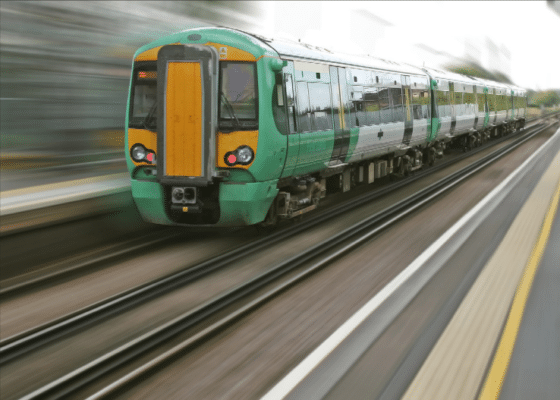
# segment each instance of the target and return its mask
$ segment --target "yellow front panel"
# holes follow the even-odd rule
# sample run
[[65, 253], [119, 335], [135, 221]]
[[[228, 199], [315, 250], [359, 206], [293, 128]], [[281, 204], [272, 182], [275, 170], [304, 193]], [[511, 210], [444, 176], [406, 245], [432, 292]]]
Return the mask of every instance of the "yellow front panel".
[[[143, 145], [148, 149], [153, 151], [157, 153], [157, 133], [149, 130], [143, 129], [138, 129], [128, 128], [128, 146], [129, 154], [133, 145], [139, 143]], [[140, 163], [135, 161], [131, 157], [131, 161], [137, 166], [147, 164], [140, 162]]]
[[[159, 51], [164, 45], [156, 47], [147, 50], [139, 54], [135, 59], [135, 61], [155, 61], [157, 60], [157, 56]], [[176, 43], [172, 43], [175, 44], [181, 44], [178, 42]]]
[[[219, 167], [231, 168], [225, 162], [224, 157], [227, 152], [234, 151], [239, 147], [243, 145], [249, 146], [253, 151], [255, 157], [256, 159], [258, 140], [258, 131], [235, 131], [237, 132], [225, 133], [219, 132], [217, 136], [217, 150], [216, 165]], [[235, 168], [239, 168], [248, 169], [252, 163], [248, 165], [236, 165]]]
[[202, 95], [200, 62], [169, 62], [168, 67], [166, 88], [165, 125], [165, 163], [166, 169], [165, 174], [169, 176], [183, 176], [200, 177], [202, 173]]

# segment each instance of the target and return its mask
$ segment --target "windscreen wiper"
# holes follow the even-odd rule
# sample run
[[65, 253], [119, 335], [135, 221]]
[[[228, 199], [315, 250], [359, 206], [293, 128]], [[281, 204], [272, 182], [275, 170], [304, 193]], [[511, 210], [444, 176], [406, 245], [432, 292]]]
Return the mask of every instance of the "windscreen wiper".
[[240, 128], [240, 124], [238, 119], [231, 104], [223, 92], [222, 90], [220, 93], [223, 100], [225, 100], [226, 107], [232, 118], [234, 118], [236, 124], [235, 125], [236, 128]]
[[151, 126], [149, 124], [149, 122], [153, 119], [155, 112], [157, 109], [157, 100], [152, 106], [149, 111], [147, 115], [142, 122], [143, 127], [146, 129], [150, 130], [151, 128]]

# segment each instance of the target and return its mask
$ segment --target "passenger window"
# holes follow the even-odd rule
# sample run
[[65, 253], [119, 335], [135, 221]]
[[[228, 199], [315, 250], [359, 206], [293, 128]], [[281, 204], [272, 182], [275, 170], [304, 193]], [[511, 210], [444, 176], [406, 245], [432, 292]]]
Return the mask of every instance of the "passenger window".
[[288, 112], [289, 130], [291, 134], [297, 132], [296, 117], [293, 86], [292, 74], [286, 74], [285, 77], [286, 97], [286, 101]]
[[329, 84], [325, 83], [308, 83], [309, 97], [312, 125], [312, 130], [319, 131], [329, 130], [333, 129], [332, 116], [331, 97]]
[[356, 117], [356, 126], [363, 126], [367, 125], [365, 109], [363, 101], [353, 101], [354, 105]]
[[380, 124], [379, 105], [379, 89], [375, 87], [369, 87], [364, 89], [364, 98], [365, 102], [364, 106], [366, 114], [367, 124], [369, 125]]
[[392, 122], [392, 114], [390, 106], [389, 97], [389, 88], [381, 88], [378, 93], [379, 93], [379, 103], [380, 123], [388, 123]]
[[411, 102], [413, 106], [413, 113], [414, 119], [424, 119], [428, 118], [429, 100], [429, 94], [427, 89], [411, 89], [412, 97]]
[[401, 88], [389, 88], [389, 95], [391, 103], [391, 107], [393, 112], [392, 122], [404, 122], [404, 114], [402, 98], [402, 92]]
[[277, 129], [283, 134], [289, 134], [288, 127], [287, 115], [285, 107], [283, 88], [284, 85], [282, 83], [284, 78], [282, 73], [278, 73], [276, 76], [276, 84], [273, 91], [273, 99], [272, 97], [273, 106], [272, 110]]
[[297, 82], [297, 110], [298, 132], [306, 132], [311, 130], [310, 112], [309, 99], [308, 86], [307, 82]]

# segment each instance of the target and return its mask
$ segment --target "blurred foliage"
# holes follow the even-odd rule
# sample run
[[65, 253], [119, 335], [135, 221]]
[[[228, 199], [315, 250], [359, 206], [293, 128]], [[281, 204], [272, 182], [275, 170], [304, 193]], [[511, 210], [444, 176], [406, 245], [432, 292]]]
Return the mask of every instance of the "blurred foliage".
[[[477, 78], [488, 79], [498, 82], [514, 84], [508, 76], [503, 74], [500, 72], [491, 72], [474, 62], [470, 62], [466, 64], [456, 65], [449, 65], [444, 67], [449, 71]], [[529, 106], [540, 107], [541, 105], [545, 107], [551, 107], [560, 103], [560, 90], [549, 90], [537, 92], [533, 90], [527, 90], [527, 103]]]
[[471, 61], [467, 63], [459, 65], [448, 65], [444, 68], [449, 71], [469, 76], [481, 78], [503, 83], [509, 84], [513, 84], [510, 78], [506, 75], [500, 72], [496, 71], [492, 72], [487, 70], [479, 64], [475, 62]]
[[560, 90], [535, 91], [529, 90], [528, 93], [528, 104], [532, 106], [536, 106], [538, 107], [542, 106], [547, 107], [551, 107], [560, 104]]
[[[498, 72], [491, 72], [474, 62], [470, 62], [466, 64], [456, 65], [450, 65], [446, 66], [447, 70], [464, 75], [487, 79], [508, 84], [514, 84], [509, 77], [502, 73]], [[528, 99], [528, 105], [533, 106], [540, 107], [541, 105], [545, 107], [551, 107], [560, 103], [560, 90], [537, 91], [529, 90], [527, 91]]]
[[137, 48], [155, 39], [171, 33], [199, 26], [221, 25], [248, 30], [259, 27], [263, 23], [261, 3], [242, 1], [233, 2], [227, 1], [197, 2], [193, 1], [88, 1], [0, 1], [0, 118], [2, 155], [9, 151], [73, 153], [102, 150], [106, 143], [122, 143], [122, 140], [99, 141], [102, 132], [123, 132], [132, 57]]

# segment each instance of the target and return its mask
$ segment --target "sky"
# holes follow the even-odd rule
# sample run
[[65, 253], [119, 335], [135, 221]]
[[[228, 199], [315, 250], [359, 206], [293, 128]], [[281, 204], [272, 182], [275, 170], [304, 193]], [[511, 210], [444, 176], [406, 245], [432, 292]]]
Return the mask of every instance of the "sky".
[[334, 51], [357, 54], [364, 53], [391, 60], [408, 62], [420, 66], [440, 67], [453, 58], [469, 57], [476, 60], [487, 69], [499, 70], [507, 75], [519, 86], [535, 90], [560, 89], [560, 15], [552, 11], [544, 1], [441, 1], [435, 2], [413, 1], [334, 1], [316, 2], [297, 1], [293, 2], [267, 2], [267, 27], [269, 35], [285, 37], [328, 48]]

